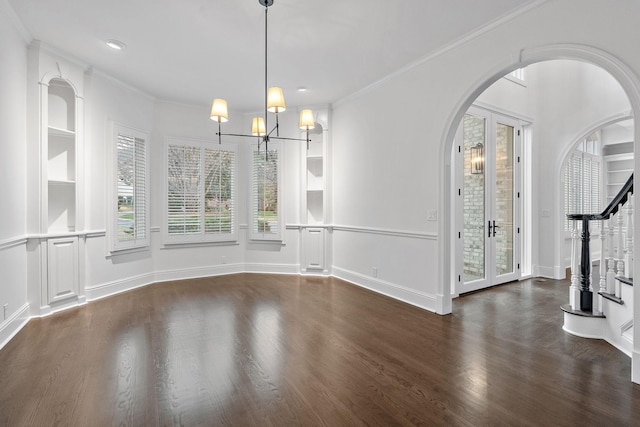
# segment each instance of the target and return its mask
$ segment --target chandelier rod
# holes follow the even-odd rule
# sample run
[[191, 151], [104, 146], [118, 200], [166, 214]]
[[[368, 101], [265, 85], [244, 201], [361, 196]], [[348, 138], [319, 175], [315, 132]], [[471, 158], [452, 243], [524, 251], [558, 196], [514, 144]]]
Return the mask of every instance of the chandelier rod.
[[[265, 60], [265, 64], [264, 68], [265, 72], [264, 91], [264, 110], [265, 132], [268, 128], [268, 117], [267, 113], [268, 97], [268, 11], [269, 3], [265, 1], [265, 22], [264, 39], [265, 41], [264, 46], [265, 54], [264, 56]], [[265, 134], [263, 139], [265, 144], [265, 152], [268, 157], [268, 139], [269, 135]]]

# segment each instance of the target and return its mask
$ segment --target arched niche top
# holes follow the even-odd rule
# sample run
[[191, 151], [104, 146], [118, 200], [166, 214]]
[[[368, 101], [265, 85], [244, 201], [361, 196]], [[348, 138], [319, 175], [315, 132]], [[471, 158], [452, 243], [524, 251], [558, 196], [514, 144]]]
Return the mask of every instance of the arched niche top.
[[56, 82], [56, 84], [61, 84], [63, 83], [69, 86], [73, 92], [76, 98], [81, 98], [83, 97], [79, 90], [77, 85], [70, 80], [64, 77], [59, 73], [55, 73], [49, 72], [42, 76], [39, 82], [42, 85], [47, 86], [51, 86], [52, 82]]
[[324, 127], [320, 122], [315, 122], [314, 129], [309, 130], [309, 134], [312, 135], [322, 134]]
[[48, 120], [48, 126], [69, 131], [76, 131], [76, 92], [69, 82], [63, 79], [58, 78], [54, 78], [49, 81], [47, 88]]

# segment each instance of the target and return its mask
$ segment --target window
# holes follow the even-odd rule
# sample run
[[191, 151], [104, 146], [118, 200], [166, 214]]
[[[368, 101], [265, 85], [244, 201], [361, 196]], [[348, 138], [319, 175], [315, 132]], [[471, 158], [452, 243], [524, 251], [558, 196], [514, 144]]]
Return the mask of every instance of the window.
[[112, 236], [112, 251], [144, 247], [149, 245], [148, 179], [147, 160], [147, 134], [118, 124], [113, 124], [115, 147], [115, 186], [113, 231]]
[[[602, 165], [597, 134], [593, 134], [580, 142], [574, 151], [569, 157], [565, 166], [564, 181], [564, 194], [565, 214], [578, 213], [593, 214], [602, 212], [601, 195], [602, 179], [601, 175]], [[565, 231], [571, 231], [573, 227], [573, 222], [565, 219]], [[600, 224], [593, 224], [597, 228]], [[579, 229], [582, 224], [578, 224]]]
[[523, 86], [526, 86], [525, 68], [519, 68], [504, 76], [506, 79]]
[[249, 235], [251, 240], [264, 240], [283, 241], [283, 235], [284, 221], [282, 216], [281, 185], [280, 145], [271, 142], [267, 153], [262, 145], [259, 150], [257, 144], [252, 145], [252, 177], [251, 206], [251, 222], [249, 228]]
[[237, 241], [236, 214], [236, 191], [237, 147], [232, 145], [169, 138], [166, 144], [166, 167], [167, 175], [166, 184], [165, 237], [166, 243], [187, 243]]

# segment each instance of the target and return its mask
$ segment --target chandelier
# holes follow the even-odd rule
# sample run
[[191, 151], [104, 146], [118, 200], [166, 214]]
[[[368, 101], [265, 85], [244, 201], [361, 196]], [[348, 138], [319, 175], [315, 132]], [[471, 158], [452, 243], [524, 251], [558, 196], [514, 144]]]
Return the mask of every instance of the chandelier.
[[[221, 123], [227, 122], [229, 118], [226, 100], [218, 98], [213, 100], [211, 109], [210, 118], [218, 123], [218, 130], [217, 134], [220, 144], [222, 136], [252, 137], [258, 137], [258, 150], [263, 142], [265, 145], [265, 153], [268, 153], [268, 143], [271, 139], [282, 140], [307, 141], [307, 149], [309, 149], [309, 130], [314, 129], [314, 118], [313, 111], [309, 109], [300, 110], [299, 125], [300, 129], [306, 131], [306, 139], [284, 137], [280, 137], [279, 132], [279, 127], [278, 114], [285, 111], [286, 107], [283, 90], [279, 87], [268, 87], [268, 40], [267, 36], [268, 22], [268, 8], [273, 5], [274, 0], [257, 0], [261, 5], [265, 7], [264, 68], [264, 117], [252, 117], [251, 135], [245, 134], [221, 133]], [[274, 113], [276, 122], [273, 128], [268, 132], [268, 117], [267, 112]]]

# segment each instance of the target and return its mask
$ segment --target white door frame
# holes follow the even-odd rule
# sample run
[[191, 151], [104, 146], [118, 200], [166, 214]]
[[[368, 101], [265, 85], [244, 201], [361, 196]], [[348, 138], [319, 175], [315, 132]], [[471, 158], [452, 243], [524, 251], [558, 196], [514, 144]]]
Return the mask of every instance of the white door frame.
[[[522, 192], [522, 175], [523, 171], [522, 146], [524, 121], [511, 115], [500, 113], [494, 110], [473, 105], [468, 109], [466, 113], [483, 118], [485, 125], [484, 157], [485, 191], [485, 224], [481, 225], [484, 237], [484, 257], [485, 263], [484, 278], [465, 282], [464, 271], [464, 222], [463, 201], [464, 197], [463, 172], [464, 149], [463, 144], [463, 131], [462, 120], [459, 126], [454, 147], [454, 160], [455, 234], [457, 238], [455, 248], [455, 275], [457, 279], [452, 290], [452, 294], [456, 295], [520, 279], [521, 275], [520, 251], [522, 236], [521, 214], [523, 201]], [[514, 128], [513, 163], [513, 190], [512, 198], [513, 202], [512, 249], [512, 271], [502, 275], [496, 275], [496, 245], [495, 232], [488, 233], [487, 220], [493, 225], [496, 214], [495, 194], [496, 188], [495, 152], [496, 130], [497, 124], [503, 124]]]

